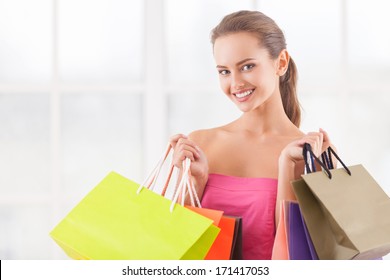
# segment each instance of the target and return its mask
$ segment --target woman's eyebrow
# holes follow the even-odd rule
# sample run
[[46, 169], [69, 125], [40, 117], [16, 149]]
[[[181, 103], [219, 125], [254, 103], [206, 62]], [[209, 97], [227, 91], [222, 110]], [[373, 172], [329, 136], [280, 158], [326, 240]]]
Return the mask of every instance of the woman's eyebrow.
[[[236, 63], [236, 66], [238, 66], [244, 63], [255, 59], [253, 58], [246, 58]], [[216, 68], [223, 68], [223, 69], [227, 68], [226, 66], [218, 65], [217, 64]]]

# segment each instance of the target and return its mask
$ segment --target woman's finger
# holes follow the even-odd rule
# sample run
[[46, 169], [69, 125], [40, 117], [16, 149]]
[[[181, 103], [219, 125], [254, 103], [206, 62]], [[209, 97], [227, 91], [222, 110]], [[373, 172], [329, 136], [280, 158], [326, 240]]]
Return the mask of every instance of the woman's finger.
[[181, 146], [182, 145], [188, 146], [193, 148], [194, 150], [199, 151], [200, 151], [200, 148], [191, 140], [187, 138], [180, 138], [177, 143], [177, 145]]
[[189, 152], [193, 154], [195, 158], [199, 158], [200, 157], [200, 153], [194, 146], [182, 143], [176, 145], [175, 151], [176, 153], [180, 153], [185, 151]]
[[195, 143], [187, 138], [181, 137], [180, 136], [182, 135], [176, 135], [170, 139], [174, 142], [177, 141], [174, 145], [174, 150], [173, 157], [172, 161], [175, 166], [180, 168], [182, 166], [182, 162], [187, 158], [188, 158], [193, 162], [201, 158], [201, 152], [200, 150]]
[[301, 146], [302, 146], [306, 143], [310, 145], [314, 154], [318, 157], [321, 153], [323, 138], [323, 137], [322, 133], [318, 132], [309, 132], [309, 133], [304, 136], [304, 137], [300, 139], [299, 144]]
[[323, 146], [322, 148], [324, 152], [330, 145], [331, 147], [331, 142], [329, 136], [327, 132], [321, 128], [319, 130], [323, 135], [324, 136], [323, 141]]
[[169, 140], [170, 144], [171, 144], [172, 148], [176, 148], [175, 147], [177, 143], [180, 139], [187, 139], [188, 137], [186, 135], [182, 134], [178, 134], [171, 136]]

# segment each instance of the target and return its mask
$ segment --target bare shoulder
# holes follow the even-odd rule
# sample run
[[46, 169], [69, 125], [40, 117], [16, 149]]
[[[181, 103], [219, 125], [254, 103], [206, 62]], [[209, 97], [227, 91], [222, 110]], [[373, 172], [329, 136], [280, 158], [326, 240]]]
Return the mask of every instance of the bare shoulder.
[[226, 135], [227, 131], [224, 125], [220, 127], [216, 127], [207, 129], [203, 129], [194, 131], [189, 134], [189, 138], [202, 148], [205, 148], [213, 146], [213, 145], [221, 140]]
[[204, 144], [209, 142], [213, 139], [215, 138], [218, 133], [218, 128], [209, 128], [211, 129], [206, 129], [196, 130], [192, 132], [189, 134], [189, 138], [195, 142], [197, 144], [201, 146], [204, 146]]
[[209, 133], [209, 129], [203, 129], [199, 130], [196, 130], [192, 132], [189, 134], [189, 138], [198, 144], [200, 144], [200, 142], [202, 142], [208, 137]]

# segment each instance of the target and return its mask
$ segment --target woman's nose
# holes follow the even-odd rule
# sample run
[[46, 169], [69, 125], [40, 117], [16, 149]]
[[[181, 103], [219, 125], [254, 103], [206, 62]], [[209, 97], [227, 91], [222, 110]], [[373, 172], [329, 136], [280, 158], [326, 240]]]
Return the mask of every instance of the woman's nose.
[[239, 75], [234, 75], [233, 77], [232, 84], [233, 88], [237, 90], [242, 89], [245, 85], [244, 81], [242, 79]]

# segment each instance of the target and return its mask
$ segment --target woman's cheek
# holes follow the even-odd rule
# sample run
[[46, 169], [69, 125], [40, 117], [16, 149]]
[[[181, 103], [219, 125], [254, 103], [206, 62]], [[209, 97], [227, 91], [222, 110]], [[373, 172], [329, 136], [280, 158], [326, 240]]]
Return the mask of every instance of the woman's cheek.
[[225, 95], [230, 96], [230, 86], [227, 80], [228, 79], [225, 79], [221, 78], [220, 81], [220, 86]]

